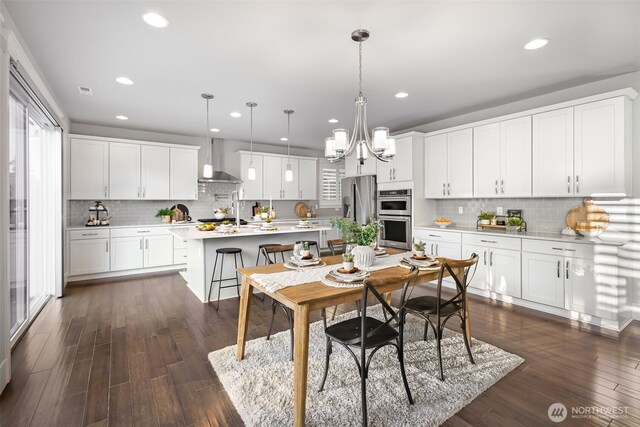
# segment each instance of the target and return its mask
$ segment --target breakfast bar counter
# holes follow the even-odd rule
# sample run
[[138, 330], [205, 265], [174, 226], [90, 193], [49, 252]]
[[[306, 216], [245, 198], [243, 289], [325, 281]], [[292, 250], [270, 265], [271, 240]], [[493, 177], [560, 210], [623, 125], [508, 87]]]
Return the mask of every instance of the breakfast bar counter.
[[[302, 228], [290, 225], [286, 226], [278, 225], [277, 230], [266, 231], [257, 227], [247, 226], [242, 226], [234, 232], [224, 231], [201, 231], [194, 227], [174, 229], [168, 231], [177, 238], [187, 242], [187, 265], [186, 278], [188, 287], [202, 302], [206, 302], [217, 249], [228, 247], [241, 248], [244, 267], [256, 266], [259, 244], [290, 244], [300, 241], [320, 241], [320, 232], [330, 229], [325, 227]], [[224, 263], [223, 278], [234, 277], [237, 268], [232, 260], [228, 256]], [[235, 289], [231, 288], [222, 289], [221, 299], [234, 297], [238, 295]], [[211, 295], [217, 295], [216, 282]], [[238, 267], [242, 267], [240, 257], [238, 257]], [[218, 278], [219, 269], [215, 276]]]

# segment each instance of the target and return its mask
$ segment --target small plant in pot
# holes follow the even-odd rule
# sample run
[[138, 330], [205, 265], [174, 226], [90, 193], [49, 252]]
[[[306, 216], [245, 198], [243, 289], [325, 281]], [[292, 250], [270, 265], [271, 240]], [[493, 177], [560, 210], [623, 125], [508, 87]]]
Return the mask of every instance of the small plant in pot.
[[354, 268], [354, 255], [350, 253], [344, 253], [342, 256], [343, 264], [342, 262], [343, 270], [344, 270], [348, 272], [352, 271]]
[[513, 216], [515, 217], [511, 217], [507, 218], [507, 222], [506, 227], [507, 232], [518, 232], [521, 228], [523, 222], [522, 218]]
[[414, 240], [413, 246], [414, 248], [414, 252], [415, 256], [419, 258], [423, 258], [425, 255], [426, 242], [418, 241]]
[[372, 266], [376, 259], [376, 253], [373, 247], [376, 242], [377, 236], [382, 224], [381, 221], [374, 218], [367, 224], [363, 225], [351, 219], [341, 217], [337, 217], [330, 220], [333, 228], [341, 229], [343, 238], [347, 241], [349, 245], [355, 245], [352, 250], [355, 265], [359, 268], [366, 268]]
[[173, 214], [173, 210], [168, 208], [161, 208], [163, 209], [159, 209], [156, 215], [156, 217], [161, 217], [163, 223], [170, 223], [171, 221], [171, 217]]
[[310, 254], [309, 243], [305, 241], [305, 242], [301, 243], [303, 244], [303, 246], [301, 254], [304, 257], [308, 257]]
[[269, 218], [269, 207], [267, 206], [261, 206], [260, 211], [261, 209], [261, 218], [264, 220]]
[[491, 212], [487, 212], [481, 211], [479, 215], [478, 214], [478, 218], [480, 221], [480, 225], [489, 225], [491, 224], [491, 220], [495, 217], [495, 214]]

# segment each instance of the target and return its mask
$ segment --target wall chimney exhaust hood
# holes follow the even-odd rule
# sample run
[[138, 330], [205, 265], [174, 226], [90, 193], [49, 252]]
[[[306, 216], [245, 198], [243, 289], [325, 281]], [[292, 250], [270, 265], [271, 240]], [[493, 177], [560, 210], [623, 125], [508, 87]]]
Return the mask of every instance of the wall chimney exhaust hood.
[[220, 163], [221, 156], [219, 150], [216, 154], [214, 142], [216, 138], [211, 138], [210, 141], [212, 154], [211, 158], [213, 165], [214, 170], [212, 173], [212, 177], [208, 178], [200, 177], [198, 180], [199, 183], [233, 183], [235, 184], [242, 183], [242, 180], [228, 173], [221, 170]]

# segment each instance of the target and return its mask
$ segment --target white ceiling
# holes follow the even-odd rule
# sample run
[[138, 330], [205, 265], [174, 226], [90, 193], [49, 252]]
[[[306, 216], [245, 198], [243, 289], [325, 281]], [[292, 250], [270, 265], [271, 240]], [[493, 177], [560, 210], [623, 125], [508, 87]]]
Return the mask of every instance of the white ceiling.
[[[354, 114], [353, 98], [357, 95], [357, 45], [349, 36], [356, 27], [371, 30], [371, 37], [364, 45], [364, 91], [368, 99], [369, 126], [388, 126], [393, 131], [458, 114], [476, 106], [489, 106], [504, 99], [512, 100], [640, 69], [640, 2], [512, 1], [435, 2], [287, 1], [5, 1], [6, 6], [71, 121], [190, 135], [202, 135], [205, 129], [203, 92], [215, 93], [213, 125], [223, 131], [215, 136], [230, 139], [249, 140], [249, 116], [246, 101], [255, 101], [254, 132], [256, 141], [278, 144], [286, 132], [285, 108], [292, 108], [292, 145], [321, 148], [324, 137], [335, 127], [351, 128]], [[156, 11], [170, 20], [170, 27], [156, 30], [139, 19], [145, 11]], [[521, 49], [528, 40], [539, 37], [550, 38], [549, 46], [534, 52]], [[121, 86], [113, 80], [122, 74], [136, 81], [134, 86]], [[93, 97], [78, 95], [76, 85], [92, 87]], [[410, 95], [402, 101], [392, 96], [401, 89]], [[232, 110], [244, 113], [240, 120], [229, 117]], [[338, 126], [326, 122], [331, 116], [340, 119]], [[114, 119], [119, 113], [130, 117], [126, 122]]]

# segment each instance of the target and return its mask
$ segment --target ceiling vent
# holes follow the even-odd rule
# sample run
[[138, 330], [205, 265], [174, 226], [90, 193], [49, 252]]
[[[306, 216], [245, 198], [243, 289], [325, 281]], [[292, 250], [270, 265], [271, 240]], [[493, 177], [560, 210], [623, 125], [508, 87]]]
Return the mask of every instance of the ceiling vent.
[[84, 95], [93, 95], [92, 89], [88, 87], [81, 86], [77, 86], [77, 87], [79, 94]]

